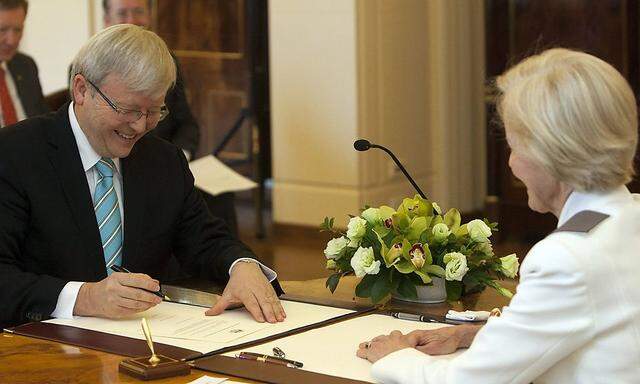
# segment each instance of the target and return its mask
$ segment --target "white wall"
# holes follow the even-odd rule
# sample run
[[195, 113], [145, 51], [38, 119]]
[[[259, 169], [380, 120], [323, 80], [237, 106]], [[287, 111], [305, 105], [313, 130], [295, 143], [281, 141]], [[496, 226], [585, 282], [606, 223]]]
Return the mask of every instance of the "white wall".
[[351, 145], [356, 138], [367, 138], [392, 149], [408, 169], [427, 196], [439, 202], [443, 208], [456, 207], [465, 212], [481, 209], [485, 193], [485, 168], [483, 90], [484, 72], [482, 14], [483, 0], [464, 1], [436, 0], [270, 0], [269, 5], [271, 102], [273, 174], [274, 178], [273, 217], [276, 223], [316, 226], [326, 216], [335, 216], [337, 225], [345, 225], [348, 214], [356, 214], [364, 205], [399, 204], [402, 198], [415, 193], [389, 158], [379, 151], [356, 153]]
[[82, 45], [102, 24], [101, 19], [97, 19], [100, 9], [100, 0], [30, 0], [23, 38], [19, 50], [33, 57], [39, 68], [39, 73], [44, 95], [67, 87], [68, 67], [76, 53]]

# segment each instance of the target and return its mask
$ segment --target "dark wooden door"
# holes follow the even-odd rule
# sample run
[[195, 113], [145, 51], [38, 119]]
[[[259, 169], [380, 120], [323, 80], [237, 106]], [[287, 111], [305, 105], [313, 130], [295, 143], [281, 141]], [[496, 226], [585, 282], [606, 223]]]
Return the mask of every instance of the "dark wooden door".
[[[218, 157], [231, 163], [248, 162], [256, 151], [256, 135], [252, 128], [259, 127], [262, 155], [268, 164], [263, 163], [265, 173], [269, 174], [269, 123], [267, 25], [267, 2], [263, 0], [156, 0], [152, 2], [153, 28], [167, 43], [180, 62], [188, 97], [193, 113], [200, 125], [201, 138], [197, 156], [208, 155], [218, 145], [234, 124], [243, 108], [250, 108], [254, 119], [247, 119], [225, 147]], [[251, 173], [252, 167], [239, 167], [245, 173]]]
[[[612, 64], [628, 79], [638, 98], [639, 85], [638, 70], [638, 23], [639, 9], [637, 0], [485, 0], [487, 93], [492, 93], [491, 84], [496, 76], [523, 58], [551, 47], [562, 47], [582, 50], [595, 55]], [[509, 152], [490, 97], [487, 97], [488, 137], [488, 210], [496, 213], [501, 225], [503, 236], [522, 240], [536, 240], [553, 230], [556, 220], [551, 214], [542, 215], [529, 211], [525, 186], [513, 176], [507, 164]], [[632, 185], [632, 189], [638, 190], [637, 179]]]

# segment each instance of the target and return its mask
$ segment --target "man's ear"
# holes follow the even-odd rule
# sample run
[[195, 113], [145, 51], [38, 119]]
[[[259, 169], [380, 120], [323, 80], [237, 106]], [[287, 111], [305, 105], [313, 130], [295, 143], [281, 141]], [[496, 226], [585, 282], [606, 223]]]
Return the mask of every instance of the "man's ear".
[[75, 74], [72, 80], [72, 91], [74, 103], [79, 105], [83, 105], [89, 95], [89, 91], [87, 86], [88, 84], [85, 78], [79, 74]]

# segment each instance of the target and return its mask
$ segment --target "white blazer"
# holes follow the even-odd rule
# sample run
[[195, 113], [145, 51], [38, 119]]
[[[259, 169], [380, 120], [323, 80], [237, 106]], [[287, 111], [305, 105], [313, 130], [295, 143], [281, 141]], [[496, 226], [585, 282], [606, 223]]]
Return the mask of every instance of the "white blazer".
[[501, 318], [491, 318], [476, 336], [470, 348], [454, 359], [435, 359], [412, 348], [394, 352], [372, 365], [372, 376], [382, 383], [563, 383], [640, 383], [640, 195], [632, 195], [625, 186], [613, 191], [601, 194], [572, 192], [563, 208], [559, 220], [559, 227], [577, 213], [584, 210], [591, 210], [611, 215], [588, 233], [566, 232], [555, 232], [536, 244], [527, 255], [520, 269], [521, 279], [516, 293]]

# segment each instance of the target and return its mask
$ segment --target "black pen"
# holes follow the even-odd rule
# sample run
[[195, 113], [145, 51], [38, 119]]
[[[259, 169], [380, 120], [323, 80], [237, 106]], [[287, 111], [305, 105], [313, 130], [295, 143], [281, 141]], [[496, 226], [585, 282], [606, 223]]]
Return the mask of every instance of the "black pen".
[[249, 360], [266, 363], [269, 363], [284, 366], [291, 368], [299, 368], [303, 367], [303, 363], [279, 357], [249, 352], [240, 352], [236, 357], [240, 359]]
[[435, 317], [416, 314], [407, 313], [399, 312], [393, 312], [389, 314], [395, 318], [403, 320], [416, 321], [422, 322], [441, 323], [452, 324], [457, 325], [461, 323], [455, 322], [450, 321], [445, 318], [439, 319]]
[[[161, 289], [160, 290], [156, 292], [140, 288], [161, 298], [167, 301], [170, 301], [171, 299], [163, 293]], [[128, 273], [132, 273], [132, 272], [123, 267], [119, 266], [118, 266], [114, 264], [110, 268], [115, 272]]]

